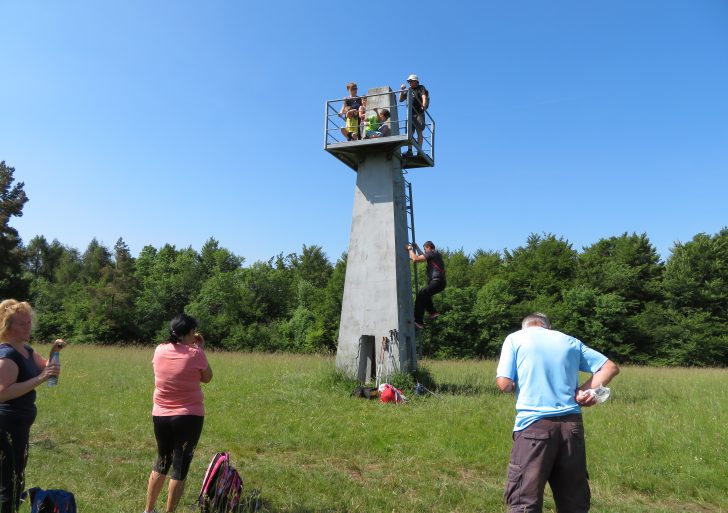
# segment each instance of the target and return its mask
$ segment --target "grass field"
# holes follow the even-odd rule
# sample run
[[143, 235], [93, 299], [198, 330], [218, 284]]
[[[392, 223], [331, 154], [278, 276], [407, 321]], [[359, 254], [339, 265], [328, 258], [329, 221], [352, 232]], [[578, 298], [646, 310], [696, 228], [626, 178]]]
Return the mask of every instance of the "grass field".
[[[202, 437], [191, 470], [181, 512], [191, 511], [207, 464], [214, 451], [228, 450], [249, 487], [261, 488], [262, 512], [503, 512], [502, 497], [514, 412], [514, 395], [501, 395], [494, 386], [495, 361], [424, 362], [440, 389], [439, 396], [417, 397], [405, 405], [388, 405], [349, 397], [349, 385], [335, 379], [332, 359], [314, 356], [214, 353], [208, 355], [215, 373], [214, 381], [205, 387], [207, 413]], [[728, 512], [728, 430], [728, 370], [625, 368], [612, 384], [613, 396], [606, 404], [585, 410], [589, 468], [593, 495], [593, 512], [613, 513], [662, 512]], [[39, 387], [38, 402], [39, 415], [31, 434], [31, 451], [27, 474], [27, 486], [68, 489], [75, 492], [81, 513], [137, 513], [142, 511], [148, 474], [156, 452], [151, 425], [152, 348], [109, 348], [72, 345], [62, 353], [63, 373], [58, 388]], [[553, 511], [553, 502], [548, 498], [545, 511]], [[36, 346], [45, 355], [48, 347]]]

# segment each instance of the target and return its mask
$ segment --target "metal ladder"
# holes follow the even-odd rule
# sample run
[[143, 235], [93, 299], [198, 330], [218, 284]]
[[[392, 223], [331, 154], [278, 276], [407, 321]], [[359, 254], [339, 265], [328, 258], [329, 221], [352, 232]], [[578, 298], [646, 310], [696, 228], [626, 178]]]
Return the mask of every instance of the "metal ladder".
[[[413, 199], [412, 190], [412, 184], [403, 176], [404, 183], [405, 209], [407, 216], [407, 228], [411, 245], [416, 246]], [[419, 289], [418, 282], [418, 276], [416, 262], [413, 262], [412, 266], [414, 278], [412, 281], [413, 287], [413, 294], [416, 294]]]
[[[411, 243], [415, 247], [416, 243], [414, 217], [414, 207], [412, 190], [412, 186], [410, 182], [404, 178], [405, 171], [403, 170], [404, 191], [405, 199], [405, 209], [407, 217], [407, 228]], [[414, 278], [411, 282], [413, 287], [413, 296], [416, 296], [419, 289], [418, 280], [417, 263], [412, 261], [411, 265], [412, 273]], [[421, 359], [423, 356], [423, 348], [421, 344], [417, 343], [413, 352], [417, 352], [417, 358]], [[414, 336], [411, 340], [412, 343], [416, 343]], [[408, 345], [410, 341], [410, 337], [407, 337]]]

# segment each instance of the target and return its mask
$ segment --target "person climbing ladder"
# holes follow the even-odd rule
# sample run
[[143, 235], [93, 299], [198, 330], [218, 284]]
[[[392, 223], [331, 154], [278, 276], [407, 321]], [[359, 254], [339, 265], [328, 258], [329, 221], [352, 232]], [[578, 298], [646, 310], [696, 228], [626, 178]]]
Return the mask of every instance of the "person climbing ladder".
[[427, 280], [426, 286], [419, 290], [416, 296], [414, 311], [414, 321], [417, 328], [423, 328], [424, 324], [424, 314], [426, 310], [432, 320], [440, 314], [434, 308], [432, 296], [444, 290], [446, 286], [446, 279], [445, 266], [441, 255], [436, 249], [435, 244], [431, 241], [426, 241], [423, 246], [424, 252], [419, 251], [415, 252], [416, 246], [409, 244], [407, 248], [410, 257], [413, 262], [426, 262], [427, 268], [426, 272]]

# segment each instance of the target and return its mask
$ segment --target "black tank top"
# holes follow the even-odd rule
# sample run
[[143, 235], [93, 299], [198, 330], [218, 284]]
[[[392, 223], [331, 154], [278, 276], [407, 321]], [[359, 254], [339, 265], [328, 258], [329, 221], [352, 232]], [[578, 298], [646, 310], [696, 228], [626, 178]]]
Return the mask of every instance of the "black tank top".
[[349, 97], [351, 98], [345, 98], [344, 103], [348, 108], [357, 110], [362, 106], [363, 102], [361, 97]]
[[[0, 416], [10, 419], [9, 418], [32, 422], [35, 420], [37, 410], [35, 404], [36, 392], [34, 389], [23, 395], [0, 404]], [[0, 346], [0, 359], [10, 359], [17, 365], [18, 369], [17, 383], [26, 381], [39, 375], [41, 371], [36, 364], [33, 355], [33, 349], [26, 345], [25, 348], [28, 353], [28, 358], [26, 358], [9, 344], [3, 343]]]
[[427, 268], [426, 273], [428, 282], [435, 280], [445, 281], [445, 266], [443, 260], [439, 251], [435, 250], [436, 251], [426, 252], [425, 256], [427, 260]]

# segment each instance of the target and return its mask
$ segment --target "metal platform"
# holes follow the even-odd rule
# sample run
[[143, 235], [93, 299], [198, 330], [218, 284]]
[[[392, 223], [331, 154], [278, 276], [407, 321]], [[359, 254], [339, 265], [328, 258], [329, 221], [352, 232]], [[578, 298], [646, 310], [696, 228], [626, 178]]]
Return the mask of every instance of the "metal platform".
[[[387, 153], [389, 158], [399, 158], [402, 169], [407, 169], [427, 167], [434, 167], [434, 160], [425, 153], [418, 153], [415, 149], [417, 145], [406, 134], [386, 137], [334, 143], [326, 145], [325, 150], [355, 171], [368, 155], [372, 153]], [[402, 153], [409, 144], [413, 144], [413, 155], [406, 155]]]
[[[403, 169], [434, 167], [434, 147], [435, 123], [429, 112], [425, 111], [425, 126], [423, 132], [422, 148], [417, 142], [416, 135], [411, 122], [412, 114], [412, 98], [408, 90], [407, 101], [400, 104], [397, 100], [397, 94], [388, 87], [371, 90], [368, 95], [362, 97], [366, 102], [366, 113], [371, 114], [376, 108], [389, 110], [390, 118], [386, 123], [390, 130], [391, 135], [374, 138], [366, 138], [348, 141], [341, 132], [344, 124], [341, 114], [345, 99], [327, 101], [325, 112], [325, 134], [324, 149], [356, 172], [368, 155], [386, 153], [388, 158], [398, 158]], [[408, 153], [408, 148], [412, 149], [412, 154]]]

